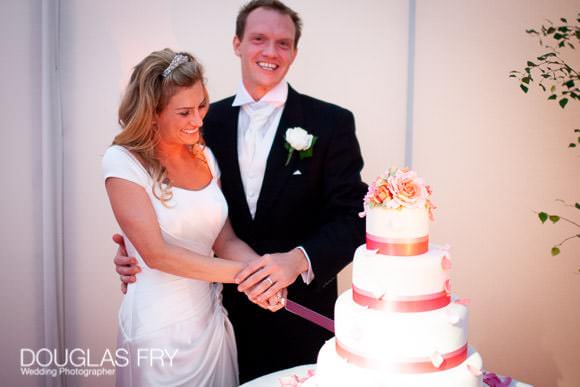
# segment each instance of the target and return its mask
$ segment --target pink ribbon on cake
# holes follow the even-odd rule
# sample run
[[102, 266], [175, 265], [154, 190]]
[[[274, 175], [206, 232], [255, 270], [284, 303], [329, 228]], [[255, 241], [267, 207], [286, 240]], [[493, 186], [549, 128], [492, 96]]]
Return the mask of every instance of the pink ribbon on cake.
[[400, 373], [425, 373], [443, 371], [457, 366], [464, 362], [467, 358], [468, 350], [467, 344], [452, 352], [444, 354], [438, 355], [439, 362], [435, 362], [430, 358], [418, 358], [397, 362], [392, 362], [381, 359], [374, 359], [356, 354], [349, 350], [341, 343], [336, 338], [336, 350], [337, 354], [349, 362], [361, 367], [368, 368], [372, 368], [392, 371]]
[[385, 296], [377, 298], [370, 293], [358, 288], [353, 283], [352, 288], [352, 293], [354, 302], [360, 305], [373, 309], [388, 311], [407, 313], [429, 311], [439, 309], [447, 305], [451, 302], [451, 297], [449, 293], [444, 290], [440, 292], [432, 294], [415, 296], [399, 297], [395, 299], [387, 299]]
[[380, 254], [396, 256], [413, 256], [426, 253], [428, 250], [429, 235], [423, 237], [415, 238], [385, 238], [366, 233], [366, 245], [368, 250], [378, 250]]

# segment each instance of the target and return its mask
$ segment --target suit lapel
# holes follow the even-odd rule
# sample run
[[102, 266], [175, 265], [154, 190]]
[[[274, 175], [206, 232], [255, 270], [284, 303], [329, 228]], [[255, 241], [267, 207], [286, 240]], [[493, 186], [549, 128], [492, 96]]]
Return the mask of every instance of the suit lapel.
[[222, 159], [223, 168], [228, 171], [230, 177], [229, 190], [229, 195], [231, 203], [239, 210], [237, 211], [243, 218], [245, 223], [249, 223], [252, 221], [244, 190], [240, 171], [238, 153], [238, 119], [240, 106], [227, 109], [227, 117], [225, 117], [225, 138], [223, 139], [226, 150]]
[[297, 159], [298, 155], [294, 154], [288, 166], [285, 165], [288, 154], [285, 144], [285, 133], [288, 128], [302, 126], [303, 118], [299, 94], [289, 86], [288, 91], [288, 96], [267, 161], [264, 177], [257, 205], [255, 220], [258, 220], [262, 213], [268, 213], [268, 209], [272, 206], [277, 195], [284, 186], [290, 174], [289, 170], [292, 168], [293, 161]]

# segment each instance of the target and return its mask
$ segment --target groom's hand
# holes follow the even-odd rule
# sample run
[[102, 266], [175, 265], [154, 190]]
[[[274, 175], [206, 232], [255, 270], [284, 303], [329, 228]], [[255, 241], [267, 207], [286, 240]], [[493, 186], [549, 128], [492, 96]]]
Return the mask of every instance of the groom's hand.
[[112, 240], [119, 245], [114, 261], [116, 272], [120, 275], [121, 285], [121, 290], [125, 295], [127, 291], [127, 285], [136, 281], [135, 275], [141, 271], [140, 267], [137, 264], [137, 260], [133, 257], [128, 257], [123, 237], [118, 234], [114, 234]]
[[267, 254], [260, 258], [252, 262], [236, 276], [235, 281], [239, 284], [238, 289], [241, 292], [246, 292], [247, 296], [253, 301], [261, 303], [271, 298], [278, 292], [292, 284], [300, 274], [308, 270], [308, 262], [304, 254], [301, 249], [296, 248], [288, 252], [282, 253]]

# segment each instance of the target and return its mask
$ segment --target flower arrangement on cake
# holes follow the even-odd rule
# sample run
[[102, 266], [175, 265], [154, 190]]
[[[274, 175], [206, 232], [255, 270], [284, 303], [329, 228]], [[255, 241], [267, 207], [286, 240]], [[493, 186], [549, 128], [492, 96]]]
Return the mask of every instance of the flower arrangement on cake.
[[432, 192], [430, 186], [426, 184], [423, 179], [417, 176], [416, 172], [405, 168], [392, 167], [386, 171], [383, 175], [377, 177], [374, 182], [369, 185], [368, 191], [364, 199], [365, 209], [382, 206], [390, 209], [394, 209], [407, 207], [412, 208], [427, 208], [432, 221], [433, 218], [432, 210], [436, 208], [431, 201], [430, 198]]

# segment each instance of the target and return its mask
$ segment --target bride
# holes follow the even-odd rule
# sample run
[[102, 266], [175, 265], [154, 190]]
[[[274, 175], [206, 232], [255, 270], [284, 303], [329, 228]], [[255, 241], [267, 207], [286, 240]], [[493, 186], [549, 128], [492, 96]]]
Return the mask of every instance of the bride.
[[[116, 369], [118, 386], [234, 386], [238, 384], [237, 359], [233, 329], [221, 304], [221, 283], [233, 283], [235, 275], [246, 267], [247, 263], [259, 257], [250, 247], [236, 237], [227, 218], [228, 206], [219, 186], [220, 171], [210, 149], [204, 146], [200, 130], [209, 105], [202, 67], [192, 55], [164, 49], [150, 54], [135, 67], [119, 108], [119, 122], [122, 128], [103, 157], [103, 168], [106, 188], [114, 214], [124, 234], [129, 255], [136, 257], [142, 270], [139, 281], [130, 285], [119, 312], [119, 331], [118, 346], [128, 353], [128, 365]], [[279, 294], [259, 306], [275, 311], [284, 305], [284, 296]], [[143, 353], [163, 352], [166, 358], [143, 358]]]

